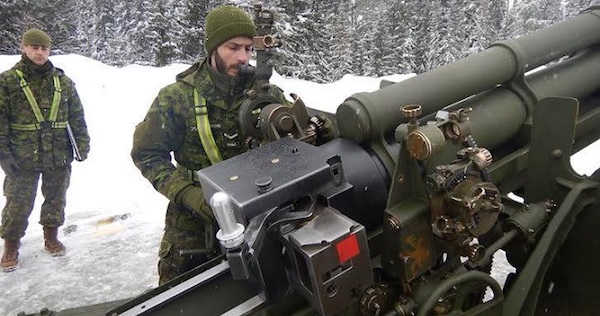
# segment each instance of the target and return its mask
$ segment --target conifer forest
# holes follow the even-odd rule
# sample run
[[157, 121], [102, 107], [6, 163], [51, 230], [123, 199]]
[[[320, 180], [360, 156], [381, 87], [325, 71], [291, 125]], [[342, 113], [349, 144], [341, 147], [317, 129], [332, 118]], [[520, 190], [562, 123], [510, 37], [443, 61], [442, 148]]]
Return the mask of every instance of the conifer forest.
[[[283, 44], [278, 50], [276, 71], [285, 76], [319, 82], [332, 82], [349, 73], [362, 76], [379, 76], [401, 73], [421, 73], [484, 49], [494, 42], [519, 36], [562, 20], [600, 2], [586, 0], [331, 0], [263, 0], [263, 8], [273, 11], [276, 17], [275, 33]], [[173, 63], [191, 63], [205, 56], [203, 45], [205, 15], [211, 8], [224, 3], [237, 5], [251, 14], [256, 1], [189, 0], [0, 0], [0, 54], [19, 54], [21, 34], [30, 27], [38, 27], [49, 33], [53, 40], [52, 54], [80, 54], [110, 65], [121, 66], [132, 64], [163, 66]]]

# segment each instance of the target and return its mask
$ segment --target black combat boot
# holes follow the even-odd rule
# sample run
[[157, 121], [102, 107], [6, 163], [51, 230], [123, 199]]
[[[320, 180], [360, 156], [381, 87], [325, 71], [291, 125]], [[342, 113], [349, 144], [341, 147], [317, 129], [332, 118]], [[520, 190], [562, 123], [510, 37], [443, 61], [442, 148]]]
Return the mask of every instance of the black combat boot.
[[4, 245], [4, 253], [1, 260], [0, 267], [3, 272], [8, 272], [16, 270], [18, 263], [18, 249], [20, 245], [20, 240], [11, 240], [5, 239]]
[[44, 245], [46, 250], [53, 256], [62, 256], [66, 253], [66, 249], [64, 245], [57, 239], [58, 231], [58, 227], [51, 227], [43, 226], [44, 236]]

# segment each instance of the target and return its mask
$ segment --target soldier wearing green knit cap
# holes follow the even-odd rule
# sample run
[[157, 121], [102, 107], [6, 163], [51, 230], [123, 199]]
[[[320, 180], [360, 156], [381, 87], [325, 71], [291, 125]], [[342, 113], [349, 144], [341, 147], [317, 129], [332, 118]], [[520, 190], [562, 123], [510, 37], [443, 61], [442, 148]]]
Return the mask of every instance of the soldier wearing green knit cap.
[[[249, 149], [238, 119], [240, 105], [244, 99], [243, 91], [253, 86], [255, 77], [239, 76], [239, 67], [249, 63], [253, 49], [253, 38], [256, 34], [256, 28], [249, 15], [239, 8], [226, 5], [211, 10], [206, 17], [204, 48], [208, 56], [176, 76], [176, 82], [161, 89], [142, 122], [136, 127], [131, 154], [134, 163], [155, 189], [169, 199], [166, 215], [164, 236], [160, 244], [158, 268], [160, 285], [214, 257], [218, 252], [214, 216], [205, 199], [196, 175], [197, 171], [219, 161], [241, 154]], [[281, 89], [271, 85], [270, 93], [283, 104], [287, 103]], [[175, 158], [176, 164], [172, 163], [171, 157]]]
[[41, 177], [41, 190], [44, 200], [41, 209], [39, 222], [43, 227], [44, 239], [43, 246], [51, 256], [63, 256], [67, 249], [58, 239], [58, 229], [64, 222], [64, 211], [66, 203], [66, 192], [69, 185], [71, 173], [71, 164], [74, 159], [73, 147], [66, 126], [70, 126], [79, 149], [81, 161], [86, 158], [89, 150], [89, 138], [82, 105], [72, 81], [61, 69], [55, 68], [49, 60], [51, 37], [40, 29], [33, 28], [26, 31], [23, 35], [21, 43], [22, 56], [20, 61], [10, 69], [0, 74], [0, 165], [5, 175], [3, 188], [6, 201], [2, 214], [0, 235], [4, 240], [4, 250], [0, 265], [2, 271], [7, 272], [15, 270], [18, 266], [20, 239], [24, 236], [33, 207], [39, 183]]

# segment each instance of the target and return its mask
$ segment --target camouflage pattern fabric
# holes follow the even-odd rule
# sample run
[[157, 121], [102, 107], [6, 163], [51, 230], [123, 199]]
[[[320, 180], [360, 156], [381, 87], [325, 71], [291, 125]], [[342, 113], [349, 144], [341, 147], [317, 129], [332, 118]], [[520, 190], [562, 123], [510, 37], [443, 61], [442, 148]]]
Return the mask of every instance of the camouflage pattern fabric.
[[[215, 250], [213, 245], [207, 245], [204, 236], [206, 227], [211, 227], [213, 223], [207, 223], [197, 214], [177, 204], [177, 194], [190, 185], [198, 185], [193, 172], [209, 166], [211, 164], [199, 137], [194, 109], [193, 88], [197, 89], [200, 96], [206, 100], [212, 134], [223, 159], [227, 159], [247, 151], [246, 137], [240, 129], [238, 118], [239, 108], [243, 100], [243, 90], [252, 87], [253, 80], [242, 81], [238, 82], [223, 74], [217, 74], [209, 68], [205, 59], [177, 76], [177, 82], [161, 89], [143, 121], [136, 127], [131, 155], [136, 166], [157, 190], [168, 198], [171, 202], [167, 211], [165, 232], [160, 249], [159, 275], [161, 284], [207, 260], [205, 256], [179, 256], [178, 251], [184, 249], [205, 249], [210, 252]], [[280, 102], [287, 102], [281, 90], [273, 85], [271, 92]], [[206, 202], [201, 207], [208, 213], [212, 212]], [[177, 170], [171, 161], [171, 152], [178, 165]]]
[[14, 175], [5, 177], [4, 191], [7, 201], [2, 213], [2, 225], [0, 229], [2, 237], [18, 239], [24, 235], [28, 217], [31, 213], [40, 175], [42, 180], [42, 190], [46, 199], [42, 207], [42, 217], [40, 221], [41, 225], [58, 226], [63, 224], [66, 191], [68, 187], [71, 170], [70, 165], [73, 160], [73, 152], [65, 128], [46, 128], [39, 130], [27, 131], [11, 129], [10, 124], [33, 124], [38, 122], [21, 87], [15, 69], [21, 70], [45, 118], [48, 118], [54, 94], [54, 75], [59, 77], [61, 88], [61, 101], [58, 109], [57, 122], [69, 121], [83, 157], [87, 157], [90, 139], [88, 134], [82, 105], [72, 81], [59, 69], [54, 67], [50, 61], [41, 66], [34, 65], [24, 54], [22, 59], [11, 69], [0, 74], [0, 161], [14, 160], [19, 168]]
[[217, 255], [218, 246], [218, 242], [215, 237], [217, 229], [212, 223], [208, 223], [196, 214], [170, 201], [167, 209], [167, 213], [165, 219], [165, 233], [161, 242], [159, 253], [160, 260], [158, 264], [159, 280], [159, 286], [178, 276], [213, 258]]
[[64, 210], [66, 203], [66, 192], [70, 182], [71, 168], [70, 164], [62, 167], [48, 168], [43, 171], [19, 170], [16, 175], [12, 176], [6, 175], [4, 182], [4, 194], [6, 198], [6, 205], [2, 213], [2, 225], [0, 228], [0, 234], [2, 238], [12, 240], [18, 240], [25, 235], [25, 231], [28, 225], [28, 220], [33, 208], [39, 181], [41, 176], [42, 183], [41, 189], [44, 200], [41, 209], [40, 219], [39, 223], [43, 226], [54, 227], [62, 226], [64, 222]]
[[21, 87], [15, 69], [21, 70], [39, 105], [45, 118], [48, 118], [54, 92], [53, 76], [58, 76], [61, 84], [61, 101], [56, 122], [69, 121], [82, 155], [87, 158], [90, 139], [88, 134], [82, 105], [73, 83], [60, 69], [56, 68], [49, 62], [42, 66], [37, 66], [23, 56], [22, 60], [11, 69], [0, 74], [0, 160], [14, 158], [21, 170], [41, 170], [70, 164], [73, 160], [73, 154], [66, 129], [62, 128], [49, 128], [32, 131], [24, 131], [11, 129], [9, 124], [32, 124], [38, 122]]

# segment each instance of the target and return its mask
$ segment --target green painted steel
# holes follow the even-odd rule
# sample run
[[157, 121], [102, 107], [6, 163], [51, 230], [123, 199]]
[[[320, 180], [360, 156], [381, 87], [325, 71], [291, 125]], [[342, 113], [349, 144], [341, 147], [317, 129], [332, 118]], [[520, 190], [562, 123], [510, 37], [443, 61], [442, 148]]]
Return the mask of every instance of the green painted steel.
[[[579, 231], [582, 215], [598, 219], [599, 171], [590, 179], [575, 174], [570, 166], [570, 155], [600, 137], [600, 6], [566, 21], [514, 40], [497, 43], [484, 51], [396, 84], [387, 85], [376, 92], [354, 94], [340, 106], [335, 116], [341, 135], [366, 147], [365, 152], [373, 153], [389, 175], [390, 188], [382, 226], [371, 231], [370, 253], [378, 255], [382, 267], [401, 284], [413, 287], [391, 306], [377, 310], [388, 315], [399, 315], [416, 308], [418, 315], [425, 315], [438, 306], [440, 296], [455, 290], [463, 300], [483, 284], [493, 290], [495, 299], [465, 311], [460, 315], [533, 315], [543, 299], [569, 303], [579, 294], [568, 287], [558, 288], [573, 297], [561, 300], [546, 292], [549, 281], [567, 278], [575, 281], [592, 300], [599, 282], [581, 282], [582, 276], [594, 270], [587, 261], [597, 262], [600, 239], [595, 226], [586, 224], [584, 232]], [[443, 246], [453, 241], [436, 238], [431, 233], [432, 215], [441, 208], [426, 189], [425, 174], [456, 159], [456, 144], [446, 141], [440, 154], [429, 161], [417, 161], [411, 157], [401, 132], [394, 134], [405, 150], [396, 152], [387, 138], [406, 121], [399, 108], [408, 104], [422, 105], [422, 113], [428, 120], [439, 110], [473, 109], [468, 113], [469, 129], [476, 146], [488, 148], [494, 160], [481, 174], [481, 181], [498, 185], [498, 194], [504, 196], [514, 189], [524, 195], [524, 203], [514, 201], [506, 202], [495, 231], [483, 238], [493, 238], [484, 257], [475, 263], [488, 261], [500, 247], [506, 251], [508, 260], [518, 271], [502, 288], [485, 272], [463, 270], [457, 248]], [[246, 283], [234, 280], [230, 273], [220, 269], [217, 277], [208, 277], [205, 266], [192, 271], [176, 280], [125, 303], [107, 303], [90, 313], [85, 307], [59, 312], [54, 315], [196, 315], [201, 308], [205, 315], [219, 315], [226, 311], [244, 310], [253, 315], [303, 315], [314, 314], [297, 292], [278, 302], [264, 302], [254, 305], [258, 290]], [[414, 255], [423, 265], [407, 276], [410, 256], [403, 256], [414, 244], [414, 240], [426, 240], [418, 247], [422, 256]], [[435, 251], [445, 252], [449, 259], [436, 271], [430, 273], [440, 260]], [[458, 169], [456, 176], [443, 180], [458, 181], [471, 170]], [[455, 304], [446, 315], [457, 315], [463, 306]], [[459, 269], [444, 271], [453, 266], [452, 260], [458, 262]], [[357, 314], [356, 306], [348, 306], [349, 314]], [[562, 258], [568, 261], [563, 267], [555, 264]], [[413, 121], [410, 128], [426, 130]], [[570, 57], [547, 66], [565, 55]], [[544, 64], [544, 69], [527, 72]], [[435, 143], [444, 143], [437, 136]]]
[[[503, 86], [492, 90], [488, 93], [476, 97], [457, 104], [452, 108], [467, 107], [472, 107], [473, 111], [469, 114], [473, 136], [480, 146], [488, 148], [496, 148], [516, 136], [523, 126], [529, 114], [527, 108], [524, 104], [522, 98], [511, 89]], [[596, 92], [600, 83], [600, 50], [587, 52], [553, 67], [546, 68], [527, 77], [528, 84], [538, 99], [554, 96], [560, 96], [584, 99]]]
[[568, 20], [510, 41], [500, 42], [481, 52], [371, 93], [360, 93], [352, 95], [339, 106], [336, 115], [342, 137], [350, 138], [361, 144], [379, 138], [384, 134], [389, 134], [401, 123], [405, 121], [400, 112], [400, 106], [417, 103], [423, 107], [423, 114], [427, 115], [468, 97], [522, 77], [525, 72], [564, 56], [570, 55], [600, 42], [600, 9], [596, 8]]

